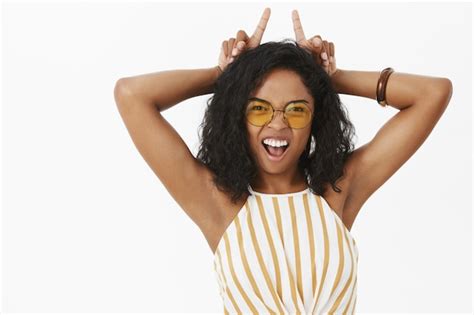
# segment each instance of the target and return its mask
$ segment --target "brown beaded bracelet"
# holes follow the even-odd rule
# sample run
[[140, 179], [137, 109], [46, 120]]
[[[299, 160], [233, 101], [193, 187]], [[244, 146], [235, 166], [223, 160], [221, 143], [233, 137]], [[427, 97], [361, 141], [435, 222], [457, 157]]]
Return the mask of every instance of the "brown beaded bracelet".
[[377, 95], [377, 101], [382, 107], [386, 107], [387, 106], [386, 97], [386, 89], [389, 76], [394, 72], [394, 68], [389, 67], [382, 70], [377, 84], [376, 97]]

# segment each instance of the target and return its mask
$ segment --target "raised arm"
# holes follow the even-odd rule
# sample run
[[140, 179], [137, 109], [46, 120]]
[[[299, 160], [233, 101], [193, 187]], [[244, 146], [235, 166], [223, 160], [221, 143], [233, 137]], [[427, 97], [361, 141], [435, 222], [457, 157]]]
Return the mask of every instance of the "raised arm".
[[[424, 142], [444, 112], [451, 98], [453, 89], [451, 81], [447, 78], [426, 76], [399, 72], [394, 71], [390, 76], [386, 85], [385, 100], [390, 107], [400, 110], [381, 127], [372, 140], [355, 150], [347, 162], [347, 168], [351, 178], [348, 187], [348, 195], [343, 212], [344, 219], [349, 230], [362, 204], [405, 163], [417, 150]], [[329, 75], [337, 93], [366, 97], [372, 100], [367, 106], [373, 106], [375, 110], [382, 110], [375, 100], [378, 80], [382, 71], [362, 71], [337, 69], [334, 44], [322, 39], [318, 34], [306, 40], [298, 13], [295, 9], [292, 16], [296, 40], [301, 46], [306, 47], [313, 53], [316, 62], [322, 66]]]
[[117, 104], [122, 103], [121, 99], [131, 97], [138, 99], [149, 104], [154, 104], [159, 111], [161, 112], [187, 99], [198, 96], [208, 94], [213, 92], [213, 85], [220, 73], [217, 67], [208, 68], [175, 70], [170, 70], [157, 72], [122, 78], [117, 81], [114, 92]]
[[194, 158], [187, 145], [169, 122], [162, 116], [161, 112], [186, 99], [210, 92], [219, 72], [216, 67], [212, 68], [185, 70], [174, 70], [158, 72], [119, 79], [116, 84], [114, 91], [114, 95], [117, 107], [132, 140], [142, 157], [157, 176], [171, 195], [192, 220], [202, 229], [211, 224], [216, 217], [215, 200], [210, 199], [212, 187], [210, 181], [211, 176], [207, 168]]
[[119, 79], [116, 84], [115, 91], [116, 98], [126, 94], [130, 96], [133, 94], [134, 99], [140, 99], [145, 102], [154, 104], [159, 111], [161, 112], [169, 108], [186, 99], [206, 94], [212, 93], [214, 89], [214, 82], [226, 67], [244, 50], [254, 48], [260, 45], [265, 30], [271, 13], [270, 8], [265, 8], [254, 32], [250, 37], [243, 29], [237, 32], [236, 38], [232, 37], [222, 42], [220, 53], [217, 66], [210, 68], [182, 70], [173, 70], [163, 71], [123, 78]]
[[[434, 77], [398, 72], [396, 71], [389, 76], [386, 93], [386, 101], [390, 106], [400, 110], [405, 109], [416, 104], [421, 100], [427, 97], [432, 99], [434, 95], [440, 98], [438, 102], [441, 107], [448, 104], [452, 90], [452, 85], [449, 79], [441, 77]], [[337, 73], [331, 77], [333, 85], [338, 93], [359, 96], [376, 100], [376, 87], [381, 71], [368, 71], [348, 70], [338, 69]]]
[[169, 70], [122, 78], [117, 81], [114, 90], [114, 96], [119, 112], [136, 147], [146, 162], [163, 184], [170, 194], [193, 221], [197, 224], [204, 234], [211, 248], [215, 247], [216, 239], [212, 237], [218, 229], [223, 211], [222, 206], [222, 196], [213, 183], [211, 171], [207, 167], [194, 157], [183, 140], [173, 127], [160, 113], [165, 110], [189, 98], [214, 92], [215, 81], [228, 64], [245, 48], [253, 47], [260, 43], [270, 12], [268, 8], [264, 11], [254, 35], [248, 37], [244, 31], [240, 30], [235, 38], [231, 38], [222, 42], [218, 63], [215, 67], [209, 68], [182, 70]]
[[[345, 215], [348, 222], [353, 222], [361, 205], [407, 161], [418, 149], [424, 142], [433, 129], [444, 112], [451, 98], [453, 89], [451, 81], [447, 78], [418, 75], [398, 72], [394, 72], [390, 76], [387, 83], [385, 98], [388, 106], [400, 110], [380, 128], [372, 140], [358, 148], [354, 152], [348, 163], [352, 166], [353, 175], [349, 191], [352, 204], [356, 206], [352, 209], [347, 209]], [[334, 85], [339, 93], [365, 97], [374, 100], [367, 106], [373, 106], [375, 110], [382, 110], [376, 101], [376, 88], [380, 72], [373, 71], [340, 70], [332, 78]]]

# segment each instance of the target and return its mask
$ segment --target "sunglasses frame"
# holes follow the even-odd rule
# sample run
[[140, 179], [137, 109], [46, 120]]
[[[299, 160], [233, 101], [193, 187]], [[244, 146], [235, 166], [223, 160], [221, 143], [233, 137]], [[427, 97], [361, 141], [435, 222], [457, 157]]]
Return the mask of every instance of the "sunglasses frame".
[[[291, 102], [293, 103], [288, 103], [283, 109], [279, 110], [275, 109], [272, 104], [265, 104], [270, 106], [272, 110], [272, 115], [270, 119], [262, 125], [256, 125], [249, 121], [247, 116], [248, 108], [250, 104], [247, 105], [245, 116], [246, 116], [246, 120], [252, 125], [257, 127], [261, 127], [265, 126], [271, 122], [274, 118], [275, 116], [275, 112], [279, 112], [278, 111], [282, 112], [283, 118], [287, 126], [292, 129], [302, 129], [308, 126], [308, 124], [312, 122], [313, 118], [313, 111], [303, 102]], [[298, 128], [294, 128], [290, 126], [287, 118], [285, 114], [286, 108], [291, 105], [295, 105], [293, 104], [301, 104], [303, 105], [309, 110], [311, 119], [309, 121], [305, 126]]]

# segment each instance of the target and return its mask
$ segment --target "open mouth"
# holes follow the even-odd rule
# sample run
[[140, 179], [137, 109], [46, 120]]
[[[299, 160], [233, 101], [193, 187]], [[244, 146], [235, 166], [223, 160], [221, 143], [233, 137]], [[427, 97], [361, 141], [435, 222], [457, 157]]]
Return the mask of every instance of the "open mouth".
[[275, 147], [265, 144], [262, 140], [262, 144], [266, 152], [269, 159], [274, 161], [278, 161], [282, 159], [284, 156], [287, 150], [288, 150], [289, 144], [284, 146], [279, 147]]

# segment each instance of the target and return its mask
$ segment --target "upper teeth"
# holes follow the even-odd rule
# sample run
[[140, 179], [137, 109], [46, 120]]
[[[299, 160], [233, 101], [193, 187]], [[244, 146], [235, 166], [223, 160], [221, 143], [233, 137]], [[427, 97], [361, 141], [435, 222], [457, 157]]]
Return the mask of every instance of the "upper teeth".
[[285, 140], [267, 139], [266, 139], [262, 142], [265, 144], [275, 147], [279, 147], [288, 145], [288, 142]]

